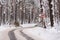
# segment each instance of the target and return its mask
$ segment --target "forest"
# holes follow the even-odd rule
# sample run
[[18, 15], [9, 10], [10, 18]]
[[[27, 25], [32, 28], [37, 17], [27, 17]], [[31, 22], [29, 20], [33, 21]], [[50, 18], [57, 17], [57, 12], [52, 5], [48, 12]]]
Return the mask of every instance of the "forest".
[[16, 24], [18, 25], [23, 24], [29, 23], [27, 24], [32, 23], [37, 23], [37, 25], [41, 24], [40, 27], [41, 25], [45, 27], [46, 26], [50, 23], [50, 26], [53, 27], [54, 26], [54, 22], [55, 23], [59, 24], [60, 20], [59, 22], [60, 18], [60, 0], [0, 0], [0, 25], [9, 24], [9, 25], [13, 24], [17, 25]]

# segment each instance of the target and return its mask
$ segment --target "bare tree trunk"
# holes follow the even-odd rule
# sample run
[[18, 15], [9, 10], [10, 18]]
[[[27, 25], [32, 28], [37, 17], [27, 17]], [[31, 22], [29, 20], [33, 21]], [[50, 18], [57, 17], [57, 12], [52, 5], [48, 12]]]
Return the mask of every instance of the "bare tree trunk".
[[0, 26], [2, 22], [2, 7], [3, 7], [1, 3], [0, 4]]
[[23, 4], [22, 2], [22, 7], [21, 18], [21, 24], [23, 24], [23, 14], [24, 16], [23, 9]]
[[16, 0], [15, 5], [15, 23], [14, 21], [15, 26], [19, 26], [19, 24], [17, 16], [18, 12], [17, 14], [17, 4], [18, 6], [17, 0]]
[[53, 19], [52, 8], [51, 10], [52, 6], [52, 3], [51, 5], [52, 0], [47, 0], [49, 1], [49, 5], [50, 13], [50, 17], [51, 27], [55, 26], [54, 25]]
[[56, 0], [58, 1], [58, 6], [57, 4], [58, 8], [59, 14], [58, 12], [59, 16], [59, 21], [60, 19], [60, 0]]
[[24, 18], [24, 4], [25, 0], [22, 0], [22, 7], [21, 18], [21, 24], [23, 24]]

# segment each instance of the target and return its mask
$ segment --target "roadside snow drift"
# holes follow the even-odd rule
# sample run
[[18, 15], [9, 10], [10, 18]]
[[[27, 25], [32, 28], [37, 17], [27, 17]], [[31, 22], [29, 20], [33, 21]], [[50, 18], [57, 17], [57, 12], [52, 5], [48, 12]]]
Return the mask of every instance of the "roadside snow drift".
[[24, 24], [20, 26], [25, 27], [33, 27], [38, 24]]
[[56, 31], [58, 30], [54, 28], [48, 29], [41, 28], [39, 27], [35, 27], [37, 28], [27, 29], [23, 30], [23, 32], [29, 35], [30, 34], [35, 35], [35, 36], [40, 38], [44, 40], [60, 40], [60, 31]]
[[1, 25], [0, 27], [0, 31], [3, 31], [9, 28], [9, 25]]

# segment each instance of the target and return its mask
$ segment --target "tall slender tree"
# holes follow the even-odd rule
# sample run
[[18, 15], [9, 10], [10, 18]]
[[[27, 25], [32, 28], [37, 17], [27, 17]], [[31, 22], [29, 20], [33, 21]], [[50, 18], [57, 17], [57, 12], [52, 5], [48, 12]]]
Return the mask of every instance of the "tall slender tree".
[[1, 3], [0, 4], [0, 26], [2, 22], [2, 7], [3, 7]]
[[52, 0], [47, 0], [49, 1], [49, 5], [50, 13], [50, 17], [51, 27], [55, 26], [54, 25], [53, 19], [52, 8], [52, 3], [51, 5]]

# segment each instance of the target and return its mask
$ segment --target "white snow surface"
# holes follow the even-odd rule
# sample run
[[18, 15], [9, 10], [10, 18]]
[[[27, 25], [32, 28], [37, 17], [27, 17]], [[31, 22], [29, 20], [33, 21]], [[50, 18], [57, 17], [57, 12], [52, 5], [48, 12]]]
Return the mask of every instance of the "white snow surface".
[[35, 35], [35, 36], [43, 39], [44, 40], [60, 40], [60, 31], [57, 31], [57, 30], [53, 28], [49, 29], [45, 29], [38, 27], [37, 27], [33, 29], [27, 29], [23, 31], [27, 34], [30, 34]]
[[35, 27], [33, 26], [38, 25], [33, 23], [31, 24], [26, 24], [20, 25], [23, 27]]
[[9, 28], [8, 26], [10, 25], [1, 25], [0, 27], [0, 31], [3, 31]]
[[44, 40], [60, 40], [60, 25], [59, 25], [55, 23], [54, 25], [56, 25], [54, 27], [50, 27], [49, 25], [49, 27], [45, 29], [41, 27], [37, 27], [30, 29], [24, 29], [23, 32], [29, 35], [30, 34], [31, 34]]
[[[24, 29], [23, 32], [29, 35], [30, 34], [31, 34], [44, 40], [60, 40], [60, 25], [59, 25], [55, 23], [54, 26], [55, 24], [55, 26], [51, 28], [49, 25], [48, 28], [45, 29], [41, 27], [37, 27], [28, 29]], [[1, 25], [0, 27], [0, 31], [3, 31], [11, 27], [8, 27], [11, 25]], [[24, 24], [20, 26], [27, 27], [33, 27], [37, 24]], [[13, 26], [13, 25], [12, 24], [12, 26]]]
[[1, 25], [0, 28], [0, 32], [5, 30], [8, 29], [12, 29], [16, 27], [14, 25], [10, 25], [4, 24], [6, 25]]

